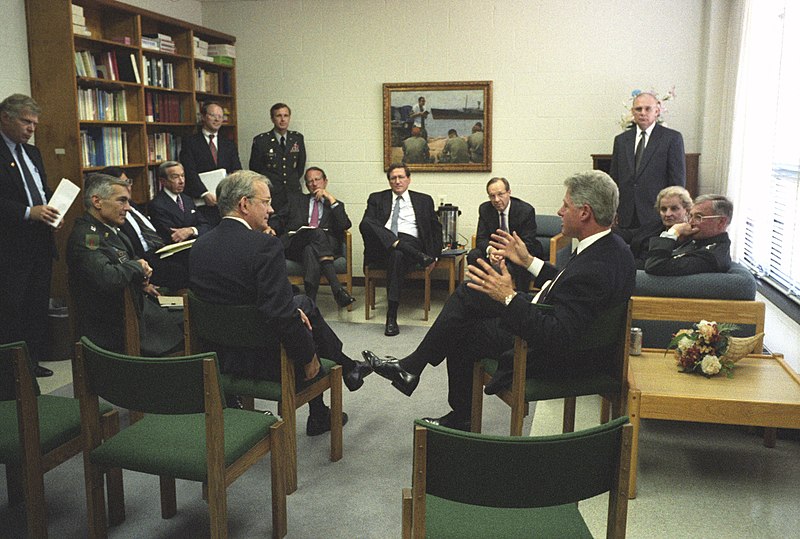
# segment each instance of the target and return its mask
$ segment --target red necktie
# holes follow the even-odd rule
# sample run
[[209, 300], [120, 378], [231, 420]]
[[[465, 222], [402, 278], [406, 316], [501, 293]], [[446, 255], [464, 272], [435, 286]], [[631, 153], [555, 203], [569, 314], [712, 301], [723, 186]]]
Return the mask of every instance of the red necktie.
[[310, 226], [316, 228], [319, 226], [319, 201], [314, 200], [312, 211], [310, 219]]
[[214, 161], [216, 165], [218, 162], [218, 156], [217, 149], [215, 145], [213, 140], [215, 135], [211, 134], [209, 136], [209, 148], [211, 152]]
[[176, 199], [177, 203], [178, 206], [181, 211], [185, 213], [185, 209], [184, 204], [181, 198], [180, 194], [178, 194]]

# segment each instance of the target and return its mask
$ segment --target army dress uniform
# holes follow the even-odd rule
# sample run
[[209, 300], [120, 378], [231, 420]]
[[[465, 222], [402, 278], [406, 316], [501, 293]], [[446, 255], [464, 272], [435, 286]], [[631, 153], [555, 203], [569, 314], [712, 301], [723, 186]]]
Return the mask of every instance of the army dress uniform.
[[288, 193], [293, 192], [302, 193], [301, 185], [306, 163], [306, 152], [303, 135], [295, 131], [286, 131], [284, 147], [280, 142], [280, 135], [272, 130], [256, 136], [253, 140], [249, 168], [264, 175], [269, 178], [272, 184], [271, 192], [273, 201], [272, 205], [278, 211], [286, 206]]

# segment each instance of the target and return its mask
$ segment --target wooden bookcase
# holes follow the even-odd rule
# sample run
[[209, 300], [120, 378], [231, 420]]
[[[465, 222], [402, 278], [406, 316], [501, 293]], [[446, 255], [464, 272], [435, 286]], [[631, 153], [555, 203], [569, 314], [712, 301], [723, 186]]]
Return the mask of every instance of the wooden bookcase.
[[[195, 57], [195, 38], [214, 44], [235, 44], [236, 37], [111, 0], [26, 0], [26, 13], [32, 96], [43, 109], [34, 139], [43, 156], [50, 187], [54, 188], [63, 176], [82, 186], [85, 173], [99, 170], [108, 165], [120, 165], [133, 181], [133, 200], [144, 204], [151, 199], [150, 177], [166, 155], [149, 155], [148, 137], [184, 137], [197, 131], [199, 103], [209, 100], [219, 101], [227, 113], [227, 120], [222, 129], [222, 135], [237, 141], [236, 78], [235, 65], [224, 65]], [[114, 154], [115, 162], [88, 163], [81, 140], [92, 135], [99, 137], [104, 130], [126, 140], [127, 152]], [[56, 234], [60, 256], [54, 271], [53, 297], [67, 297], [65, 245], [75, 219], [85, 211], [79, 199], [67, 214], [63, 228]], [[81, 107], [80, 94], [103, 91], [116, 95], [117, 101], [125, 103], [125, 117], [88, 115], [85, 107]], [[156, 81], [146, 84], [144, 58], [151, 59], [155, 65], [171, 65], [169, 89]], [[158, 34], [171, 36], [175, 52], [142, 47], [142, 36]], [[99, 67], [107, 59], [109, 64], [116, 62], [118, 79], [114, 81], [105, 66], [97, 73], [79, 69], [77, 63], [87, 58], [92, 55]], [[74, 30], [72, 3], [83, 8], [84, 25], [91, 35], [81, 35]], [[224, 85], [198, 87], [197, 70], [207, 72], [206, 80], [225, 80]], [[159, 115], [153, 114], [152, 103], [163, 105]], [[177, 154], [168, 157], [177, 160]]]

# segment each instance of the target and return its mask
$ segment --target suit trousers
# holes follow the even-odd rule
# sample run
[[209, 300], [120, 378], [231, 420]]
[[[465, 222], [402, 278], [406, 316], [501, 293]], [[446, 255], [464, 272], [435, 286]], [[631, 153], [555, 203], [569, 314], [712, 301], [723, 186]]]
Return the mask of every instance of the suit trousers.
[[[374, 264], [387, 269], [387, 297], [389, 302], [399, 302], [405, 275], [414, 269], [418, 263], [417, 259], [409, 255], [409, 251], [414, 250], [422, 252], [424, 248], [422, 243], [418, 238], [401, 232], [396, 236], [384, 226], [374, 224], [363, 220], [360, 227], [365, 246], [365, 261], [370, 265]], [[398, 240], [406, 245], [405, 249], [392, 248], [392, 244]]]
[[305, 269], [304, 282], [314, 285], [319, 285], [321, 272], [319, 259], [323, 257], [336, 257], [332, 243], [326, 232], [320, 228], [316, 228], [311, 230], [304, 230], [291, 239], [286, 248], [286, 257], [291, 260], [302, 263]]

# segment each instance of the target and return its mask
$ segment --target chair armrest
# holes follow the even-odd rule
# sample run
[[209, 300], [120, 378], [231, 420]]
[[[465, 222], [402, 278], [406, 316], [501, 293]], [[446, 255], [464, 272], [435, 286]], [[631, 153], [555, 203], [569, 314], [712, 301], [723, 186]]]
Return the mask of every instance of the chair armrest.
[[352, 276], [352, 259], [353, 261], [352, 252], [352, 235], [349, 230], [345, 230], [345, 237], [344, 235], [345, 243], [346, 271], [348, 276]]
[[568, 246], [571, 246], [572, 239], [566, 236], [562, 233], [558, 233], [550, 239], [550, 252], [549, 250], [550, 258], [549, 262], [554, 266], [557, 266], [557, 261], [558, 251]]
[[473, 234], [471, 238], [471, 248], [474, 249], [476, 248], [477, 237], [476, 234]]

